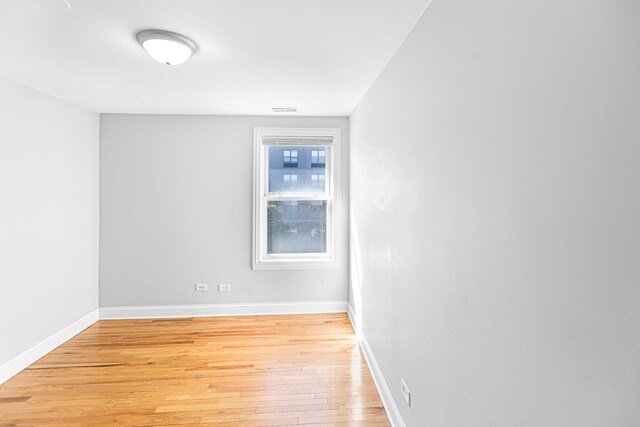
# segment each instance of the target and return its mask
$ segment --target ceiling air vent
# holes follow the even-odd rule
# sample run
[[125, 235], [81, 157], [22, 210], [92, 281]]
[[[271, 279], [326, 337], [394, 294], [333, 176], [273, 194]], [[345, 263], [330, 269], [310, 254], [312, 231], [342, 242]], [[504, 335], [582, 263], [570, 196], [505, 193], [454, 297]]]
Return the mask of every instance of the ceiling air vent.
[[271, 109], [273, 110], [272, 111], [276, 113], [287, 113], [296, 112], [297, 110], [297, 108], [289, 107], [275, 107]]

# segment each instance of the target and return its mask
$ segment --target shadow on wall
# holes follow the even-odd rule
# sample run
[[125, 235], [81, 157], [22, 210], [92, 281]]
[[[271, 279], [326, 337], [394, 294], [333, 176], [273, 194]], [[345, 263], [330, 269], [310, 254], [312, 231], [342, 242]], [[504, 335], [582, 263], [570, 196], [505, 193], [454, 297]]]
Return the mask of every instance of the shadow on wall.
[[351, 287], [353, 301], [351, 301], [355, 325], [354, 325], [357, 338], [360, 339], [362, 334], [361, 328], [362, 322], [362, 305], [363, 283], [362, 255], [359, 241], [358, 230], [352, 205], [350, 202], [349, 209], [350, 214], [349, 235], [349, 249], [350, 253], [349, 262], [350, 287]]

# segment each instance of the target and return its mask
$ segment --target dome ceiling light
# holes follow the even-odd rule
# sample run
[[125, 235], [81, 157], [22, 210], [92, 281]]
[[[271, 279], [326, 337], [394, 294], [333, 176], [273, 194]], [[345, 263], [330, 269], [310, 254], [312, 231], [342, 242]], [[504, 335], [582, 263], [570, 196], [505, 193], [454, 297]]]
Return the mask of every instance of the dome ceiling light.
[[136, 34], [136, 39], [152, 58], [166, 65], [178, 65], [187, 61], [197, 49], [197, 45], [190, 39], [180, 34], [170, 31], [155, 29], [147, 29], [141, 31]]

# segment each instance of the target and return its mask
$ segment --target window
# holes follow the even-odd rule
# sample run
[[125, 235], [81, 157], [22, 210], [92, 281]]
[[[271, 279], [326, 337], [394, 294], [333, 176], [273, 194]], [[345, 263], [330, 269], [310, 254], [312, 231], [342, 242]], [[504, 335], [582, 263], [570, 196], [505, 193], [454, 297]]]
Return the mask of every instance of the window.
[[311, 150], [311, 167], [324, 167], [326, 160], [326, 155], [325, 150]]
[[298, 165], [298, 151], [296, 150], [283, 150], [283, 167], [297, 167]]
[[284, 174], [286, 175], [283, 175], [283, 185], [293, 186], [297, 185], [298, 175], [294, 174], [292, 175], [288, 174]]
[[[277, 270], [294, 269], [332, 268], [338, 267], [338, 210], [339, 170], [333, 166], [339, 164], [340, 129], [287, 129], [255, 128], [254, 174], [254, 219], [253, 242], [253, 268]], [[289, 173], [292, 166], [297, 168], [297, 174]]]
[[324, 187], [325, 176], [324, 174], [318, 175], [312, 174], [311, 177], [311, 185], [314, 186]]

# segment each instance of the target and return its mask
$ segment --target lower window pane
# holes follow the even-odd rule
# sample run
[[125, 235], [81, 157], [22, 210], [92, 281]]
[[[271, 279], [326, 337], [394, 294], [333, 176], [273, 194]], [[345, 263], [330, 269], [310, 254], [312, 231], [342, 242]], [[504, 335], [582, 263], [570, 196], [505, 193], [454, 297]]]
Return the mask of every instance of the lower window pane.
[[269, 201], [268, 204], [267, 221], [267, 254], [293, 253], [326, 253], [326, 201]]

